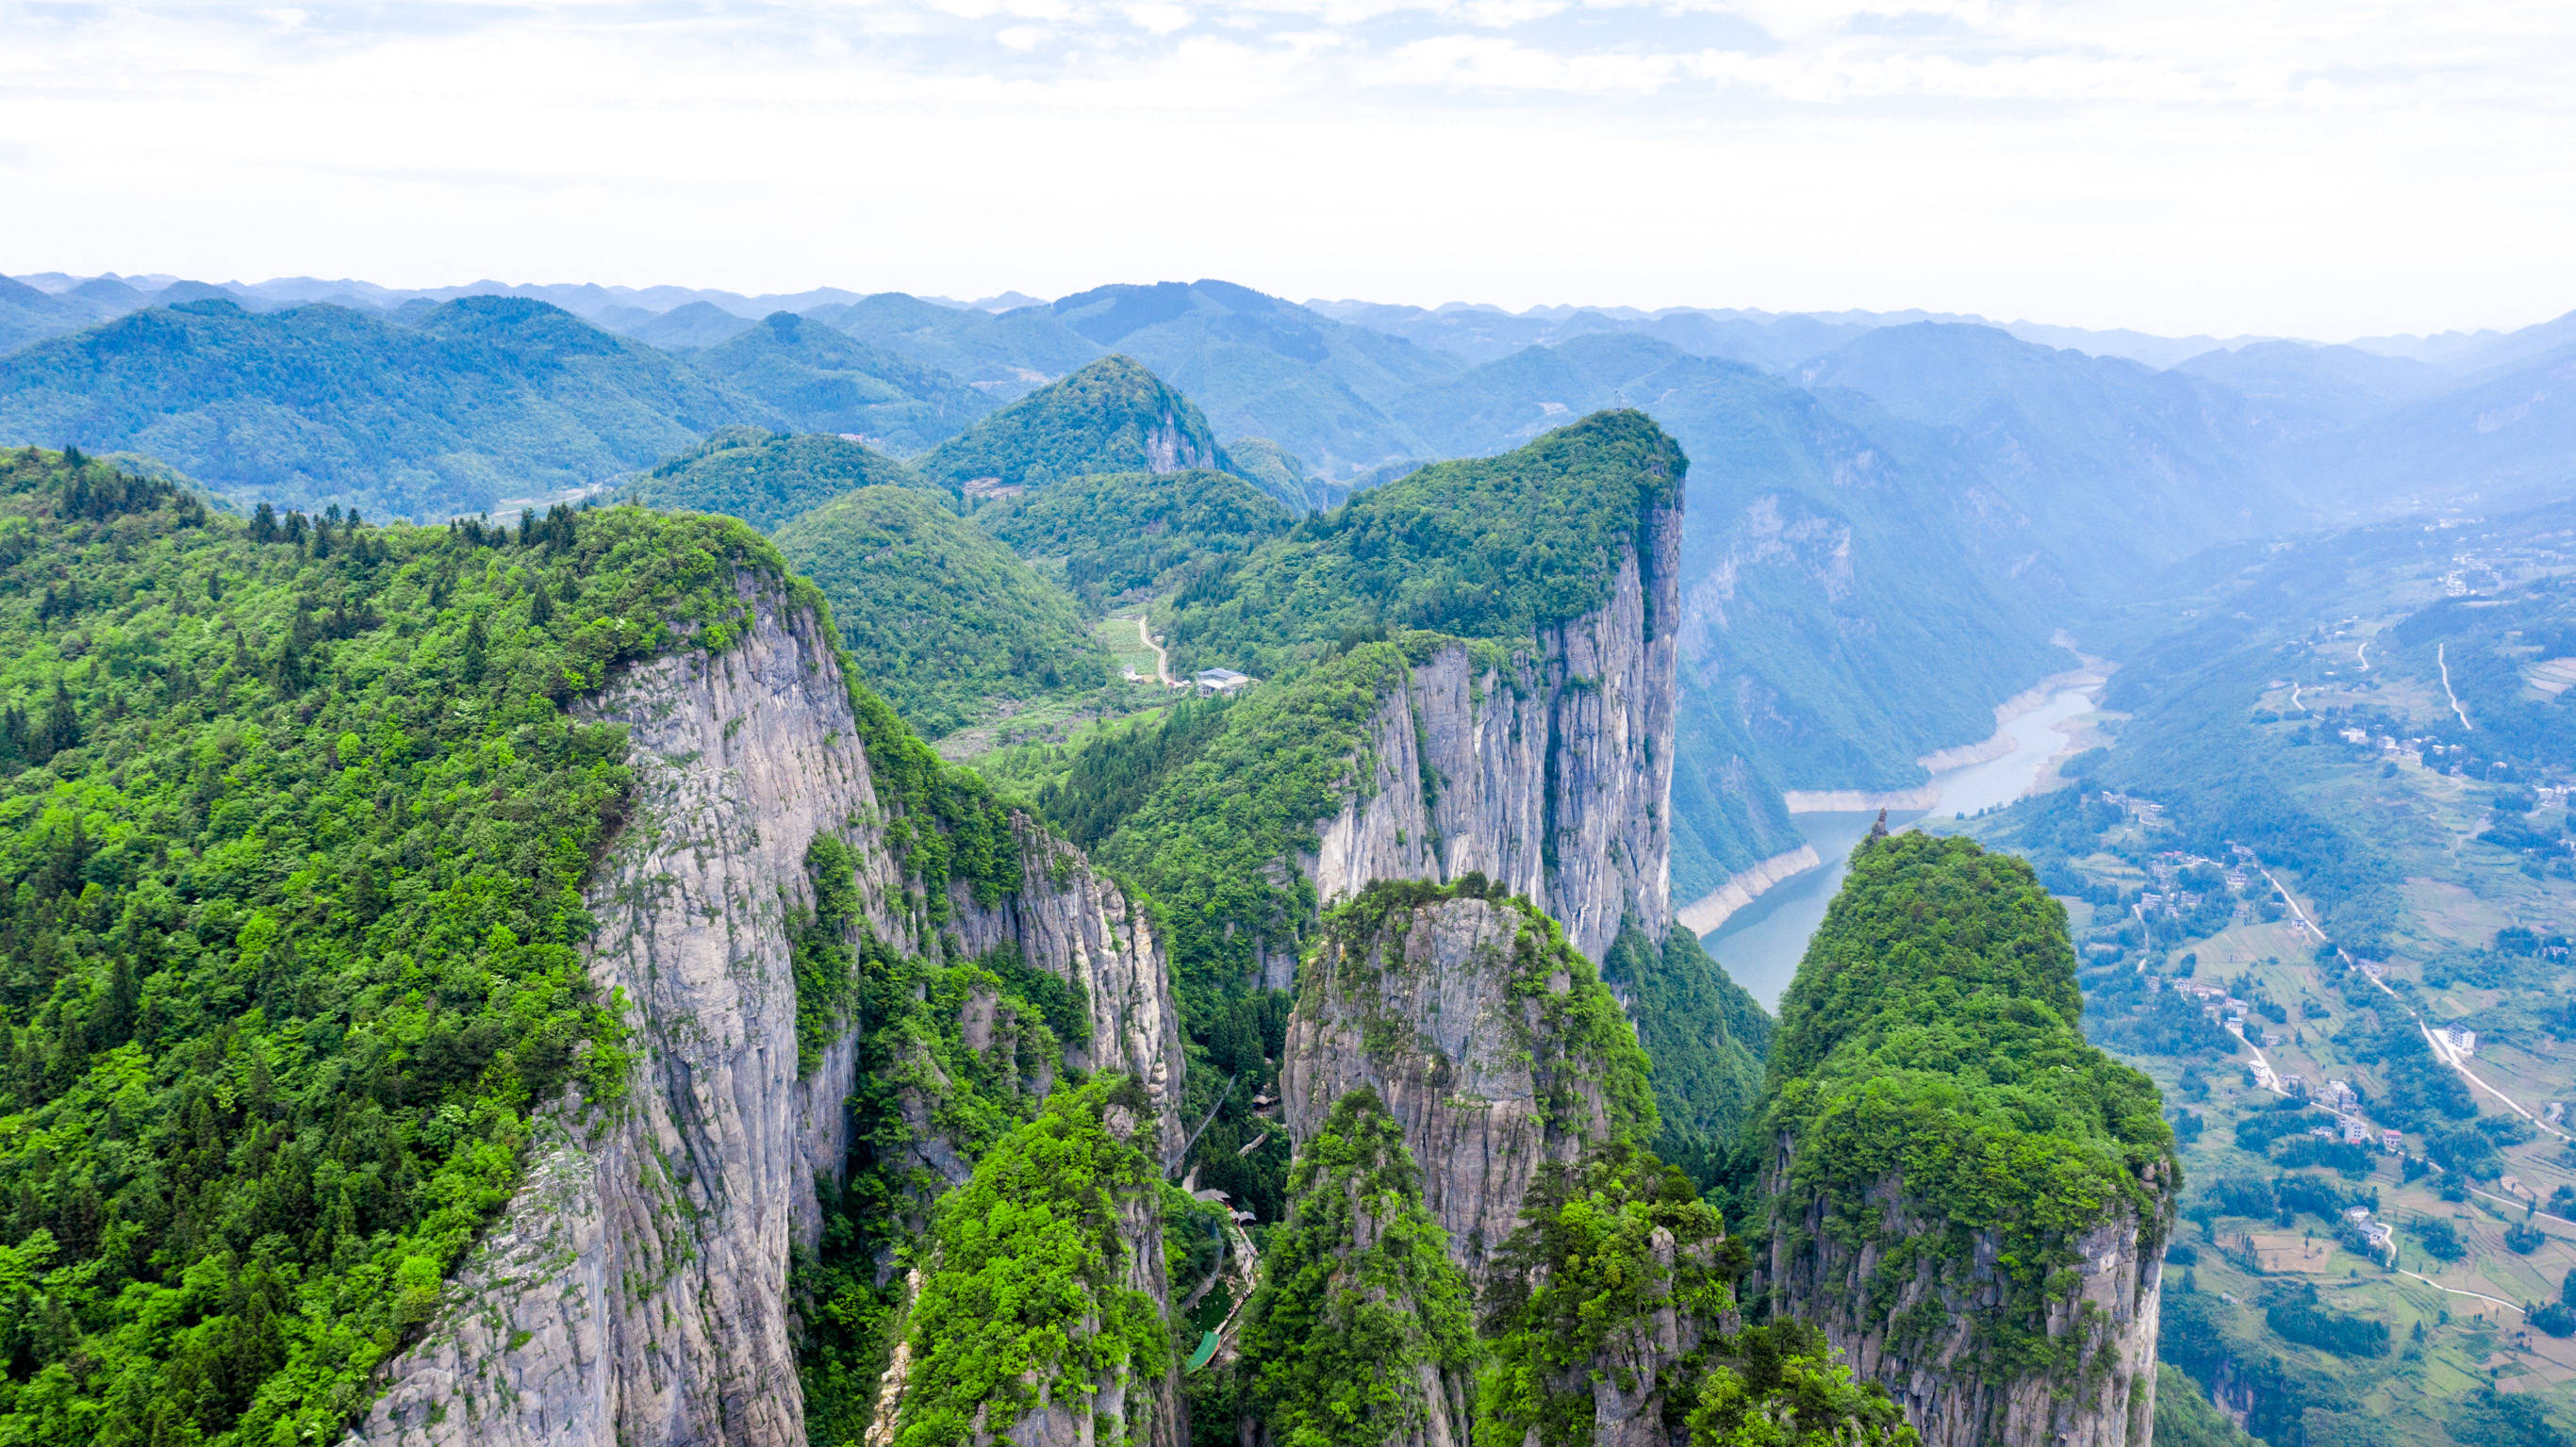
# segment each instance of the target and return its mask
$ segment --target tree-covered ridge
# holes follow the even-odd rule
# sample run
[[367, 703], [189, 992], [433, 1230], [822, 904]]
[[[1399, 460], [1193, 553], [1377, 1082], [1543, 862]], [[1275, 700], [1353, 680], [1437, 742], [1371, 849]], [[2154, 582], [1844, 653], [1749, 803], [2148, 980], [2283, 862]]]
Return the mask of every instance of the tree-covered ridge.
[[254, 315], [229, 301], [212, 299], [138, 312], [0, 359], [0, 443], [75, 444], [94, 450], [130, 449], [159, 457], [216, 490], [247, 492], [281, 505], [357, 505], [370, 513], [432, 519], [490, 509], [501, 499], [604, 483], [671, 454], [717, 426], [773, 420], [761, 406], [646, 345], [601, 331], [550, 305], [518, 298], [473, 296], [432, 308], [412, 324], [319, 304]]
[[[1615, 1360], [1619, 1346], [1643, 1333], [1651, 1340], [1655, 1316], [1666, 1311], [1699, 1330], [1712, 1332], [1735, 1301], [1718, 1255], [1725, 1227], [1717, 1210], [1701, 1200], [1683, 1174], [1629, 1141], [1594, 1148], [1577, 1163], [1545, 1165], [1524, 1200], [1521, 1226], [1498, 1253], [1482, 1307], [1482, 1328], [1491, 1353], [1480, 1396], [1478, 1437], [1547, 1447], [1589, 1447], [1595, 1423], [1594, 1375]], [[1677, 1380], [1660, 1383], [1670, 1430], [1691, 1404], [1690, 1363], [1668, 1363]]]
[[943, 441], [994, 409], [988, 397], [950, 375], [879, 351], [823, 323], [778, 311], [741, 333], [691, 356], [690, 363], [705, 376], [733, 386], [805, 431], [861, 434], [898, 453], [913, 453]]
[[1138, 472], [1084, 476], [986, 506], [975, 512], [973, 521], [1034, 563], [1061, 569], [1068, 590], [1095, 613], [1128, 594], [1179, 588], [1291, 527], [1295, 515], [1253, 483], [1225, 473], [1199, 469], [1165, 474]]
[[566, 706], [620, 663], [682, 646], [727, 647], [742, 622], [738, 575], [782, 572], [755, 534], [731, 520], [625, 510], [528, 518], [513, 529], [363, 527], [347, 516], [223, 519], [174, 489], [33, 449], [0, 458], [0, 682], [17, 754], [0, 767], [0, 899], [0, 1188], [13, 1292], [1, 1305], [0, 1436], [31, 1443], [291, 1440], [332, 1437], [369, 1396], [368, 1374], [432, 1314], [442, 1277], [515, 1184], [530, 1111], [578, 1079], [594, 1101], [623, 1089], [621, 1006], [591, 993], [577, 948], [591, 930], [580, 889], [630, 799], [622, 730], [577, 724]]
[[728, 428], [715, 433], [696, 446], [666, 460], [636, 479], [623, 494], [624, 500], [654, 508], [718, 513], [743, 519], [766, 533], [843, 494], [867, 486], [926, 486], [906, 465], [858, 443], [830, 434], [783, 435], [758, 428]]
[[1761, 1106], [1773, 1021], [1706, 951], [1691, 930], [1676, 925], [1659, 947], [1631, 922], [1617, 937], [1603, 961], [1602, 975], [1626, 1004], [1641, 1044], [1653, 1062], [1653, 1086], [1662, 1128], [1653, 1143], [1657, 1152], [1704, 1186], [1715, 1179], [1721, 1158]]
[[1913, 1246], [1964, 1271], [1981, 1233], [1996, 1238], [2004, 1301], [1976, 1315], [1989, 1366], [2013, 1372], [2065, 1368], [2043, 1330], [2050, 1303], [2069, 1289], [2079, 1236], [2126, 1211], [2148, 1255], [2162, 1245], [2179, 1168], [2153, 1083], [2085, 1042], [2065, 915], [2024, 862], [1958, 838], [1875, 834], [1855, 849], [1846, 881], [1814, 936], [1784, 1001], [1769, 1060], [1771, 1093], [1760, 1138], [1789, 1137], [1795, 1148], [1773, 1229], [1792, 1232], [1805, 1203], [1824, 1198], [1827, 1232], [1866, 1240], [1883, 1227], [1867, 1195], [1900, 1179], [1908, 1206], [1944, 1234]]
[[1641, 412], [1598, 413], [1500, 456], [1433, 464], [1302, 522], [1288, 535], [1257, 550], [1232, 572], [1185, 592], [1170, 611], [1169, 635], [1181, 667], [1226, 663], [1270, 677], [1339, 640], [1383, 635], [1390, 629], [1432, 629], [1460, 636], [1518, 640], [1598, 607], [1613, 587], [1623, 549], [1635, 549], [1651, 514], [1680, 507], [1687, 463], [1678, 446]]
[[[928, 1245], [929, 1263], [908, 1323], [910, 1359], [895, 1447], [940, 1447], [977, 1438], [1004, 1439], [1021, 1416], [1047, 1402], [1087, 1415], [1086, 1395], [1113, 1381], [1126, 1381], [1131, 1414], [1170, 1365], [1170, 1332], [1154, 1299], [1132, 1285], [1133, 1246], [1121, 1228], [1130, 1219], [1160, 1222], [1160, 1169], [1151, 1147], [1153, 1114], [1141, 1089], [1124, 1077], [1110, 1077], [1052, 1096], [1035, 1119], [1004, 1136], [977, 1162], [971, 1180], [941, 1200]], [[1125, 1440], [1114, 1423], [1107, 1441]]]
[[1329, 1447], [1379, 1447], [1390, 1440], [1423, 1440], [1425, 1423], [1436, 1414], [1461, 1424], [1469, 1419], [1478, 1349], [1467, 1281], [1448, 1256], [1445, 1234], [1422, 1203], [1421, 1173], [1396, 1124], [1373, 1091], [1362, 1089], [1343, 1097], [1298, 1156], [1288, 1185], [1294, 1214], [1270, 1236], [1261, 1287], [1247, 1305], [1235, 1347], [1240, 1360], [1230, 1387], [1203, 1395], [1201, 1408], [1259, 1422], [1273, 1442]]
[[[1331, 817], [1363, 776], [1357, 755], [1382, 697], [1449, 639], [1412, 633], [1394, 641], [1363, 645], [1286, 680], [1255, 690], [1221, 710], [1178, 712], [1159, 727], [1190, 732], [1177, 749], [1137, 751], [1160, 773], [1097, 849], [1100, 860], [1139, 882], [1164, 908], [1175, 983], [1185, 1014], [1196, 1021], [1223, 994], [1249, 978], [1262, 948], [1296, 950], [1311, 936], [1318, 900], [1308, 879], [1278, 864], [1315, 847], [1317, 822]], [[1077, 768], [1048, 803], [1050, 817], [1100, 826], [1078, 784], [1109, 794], [1122, 782], [1118, 770]], [[1084, 752], [1110, 751], [1122, 735], [1109, 734]]]
[[913, 462], [919, 474], [955, 492], [987, 478], [996, 486], [1040, 488], [1082, 475], [1139, 471], [1165, 473], [1189, 469], [1227, 469], [1230, 465], [1198, 408], [1143, 367], [1121, 355], [1100, 358], [991, 415]]
[[857, 670], [924, 736], [939, 737], [989, 714], [998, 701], [1107, 682], [1107, 659], [1066, 597], [990, 536], [951, 512], [937, 494], [918, 487], [878, 486], [853, 491], [784, 525], [774, 536], [780, 554], [822, 590]]

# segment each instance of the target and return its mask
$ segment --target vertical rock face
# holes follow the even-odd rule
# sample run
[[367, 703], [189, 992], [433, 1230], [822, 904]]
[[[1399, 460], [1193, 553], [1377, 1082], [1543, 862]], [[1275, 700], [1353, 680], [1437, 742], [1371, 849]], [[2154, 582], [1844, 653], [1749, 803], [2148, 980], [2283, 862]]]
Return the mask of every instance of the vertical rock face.
[[[1435, 655], [1384, 701], [1372, 727], [1373, 772], [1337, 817], [1320, 822], [1318, 852], [1303, 864], [1326, 906], [1383, 879], [1453, 880], [1474, 871], [1501, 882], [1557, 918], [1578, 950], [1600, 961], [1628, 917], [1659, 940], [1671, 925], [1668, 819], [1676, 659], [1678, 510], [1657, 510], [1639, 531], [1643, 548], [1624, 551], [1610, 597], [1592, 613], [1551, 627], [1508, 660], [1461, 644]], [[1285, 987], [1287, 962], [1270, 962], [1266, 984]]]
[[1614, 1000], [1546, 918], [1516, 901], [1450, 894], [1422, 885], [1381, 884], [1328, 921], [1325, 936], [1303, 971], [1282, 1062], [1286, 1123], [1301, 1148], [1321, 1128], [1335, 1102], [1362, 1086], [1375, 1089], [1423, 1172], [1422, 1200], [1447, 1234], [1451, 1257], [1475, 1276], [1517, 1225], [1524, 1195], [1544, 1162], [1569, 1160], [1635, 1121], [1644, 1097], [1643, 1058]]
[[1094, 872], [1079, 850], [1023, 818], [1013, 820], [1022, 868], [1019, 889], [995, 906], [980, 906], [964, 883], [952, 884], [950, 900], [958, 938], [970, 955], [1014, 945], [1029, 966], [1083, 987], [1092, 1018], [1089, 1039], [1066, 1042], [1068, 1067], [1090, 1074], [1119, 1072], [1137, 1079], [1153, 1103], [1166, 1155], [1179, 1149], [1182, 1045], [1178, 1012], [1169, 989], [1168, 961], [1142, 909], [1113, 882]]
[[[805, 1433], [785, 1296], [789, 1247], [818, 1228], [813, 1181], [846, 1159], [853, 1048], [843, 1040], [800, 1082], [789, 938], [790, 908], [811, 900], [804, 853], [817, 832], [834, 831], [850, 845], [864, 914], [881, 937], [910, 949], [924, 945], [882, 833], [886, 821], [835, 654], [811, 614], [745, 579], [755, 626], [725, 653], [670, 655], [627, 672], [584, 711], [628, 726], [638, 801], [587, 899], [600, 924], [587, 963], [599, 989], [624, 991], [638, 1057], [623, 1103], [542, 1114], [525, 1185], [453, 1280], [429, 1334], [390, 1367], [382, 1396], [356, 1435], [369, 1443], [801, 1447]], [[1031, 964], [1079, 982], [1093, 1005], [1090, 1057], [1105, 1069], [1133, 1069], [1176, 1099], [1180, 1059], [1157, 944], [1115, 891], [1033, 828], [1021, 831], [1032, 894], [961, 914], [970, 949], [1014, 942]]]
[[[1861, 1377], [1884, 1385], [1929, 1447], [2148, 1447], [2152, 1437], [2162, 1252], [2144, 1248], [2163, 1233], [2144, 1231], [2134, 1212], [2118, 1210], [2077, 1240], [2072, 1291], [2048, 1304], [2044, 1329], [2054, 1355], [2072, 1370], [1997, 1378], [1979, 1369], [1976, 1329], [2004, 1300], [2008, 1287], [1996, 1271], [2001, 1245], [1991, 1233], [1978, 1233], [1970, 1260], [1946, 1269], [1933, 1252], [1898, 1261], [1885, 1243], [1944, 1239], [1948, 1223], [1923, 1215], [1892, 1181], [1867, 1199], [1880, 1227], [1867, 1242], [1853, 1243], [1827, 1230], [1828, 1199], [1820, 1193], [1804, 1203], [1803, 1230], [1776, 1233], [1770, 1267], [1781, 1293], [1820, 1328]], [[1785, 1150], [1771, 1180], [1785, 1183], [1791, 1162]]]

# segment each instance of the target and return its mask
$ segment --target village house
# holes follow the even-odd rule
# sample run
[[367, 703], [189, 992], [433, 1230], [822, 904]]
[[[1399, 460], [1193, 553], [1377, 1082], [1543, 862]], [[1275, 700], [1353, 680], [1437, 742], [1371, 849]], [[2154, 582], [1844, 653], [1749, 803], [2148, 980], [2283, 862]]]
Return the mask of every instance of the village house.
[[1194, 675], [1193, 683], [1198, 693], [1203, 696], [1236, 694], [1254, 684], [1256, 680], [1233, 670], [1222, 668], [1208, 668]]

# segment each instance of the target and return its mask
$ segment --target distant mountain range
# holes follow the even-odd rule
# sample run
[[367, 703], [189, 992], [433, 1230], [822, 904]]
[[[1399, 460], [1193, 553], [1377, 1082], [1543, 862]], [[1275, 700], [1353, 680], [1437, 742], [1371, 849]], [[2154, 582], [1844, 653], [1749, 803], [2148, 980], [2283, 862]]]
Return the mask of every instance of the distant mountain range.
[[2205, 546], [2433, 509], [2523, 506], [2565, 493], [2576, 472], [2576, 314], [2520, 331], [2318, 344], [2275, 339], [2162, 338], [1935, 315], [1294, 303], [1223, 281], [1105, 286], [1044, 303], [1013, 295], [977, 303], [828, 289], [761, 297], [677, 288], [471, 286], [419, 292], [307, 279], [215, 286], [163, 276], [0, 280], [0, 441], [144, 453], [223, 495], [433, 518], [618, 487], [727, 428], [761, 428], [669, 465], [632, 495], [666, 505], [721, 506], [774, 529], [848, 487], [906, 480], [947, 492], [958, 509], [1092, 474], [1210, 468], [1242, 476], [1297, 511], [1315, 511], [1437, 459], [1499, 453], [1604, 408], [1640, 408], [1679, 441], [1691, 462], [1682, 562], [1683, 660], [1672, 862], [1675, 895], [1686, 899], [1799, 840], [1784, 790], [1908, 788], [1925, 777], [1915, 758], [1982, 735], [1993, 703], [2072, 661], [2048, 641], [2055, 625]]

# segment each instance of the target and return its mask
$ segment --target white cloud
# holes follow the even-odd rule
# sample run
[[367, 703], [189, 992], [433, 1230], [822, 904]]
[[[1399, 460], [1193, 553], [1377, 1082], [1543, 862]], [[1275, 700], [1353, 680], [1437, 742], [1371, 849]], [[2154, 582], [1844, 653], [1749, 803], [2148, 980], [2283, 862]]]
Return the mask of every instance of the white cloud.
[[0, 186], [46, 201], [0, 230], [0, 268], [357, 275], [398, 282], [570, 278], [782, 288], [824, 284], [962, 293], [1067, 290], [1105, 280], [1218, 274], [1285, 294], [1818, 307], [1919, 305], [2083, 323], [2317, 334], [2523, 322], [2576, 304], [2559, 279], [2576, 227], [2576, 12], [2561, 4], [2148, 0], [1830, 0], [872, 0], [665, 7], [631, 0], [250, 13], [183, 4], [0, 4]]

